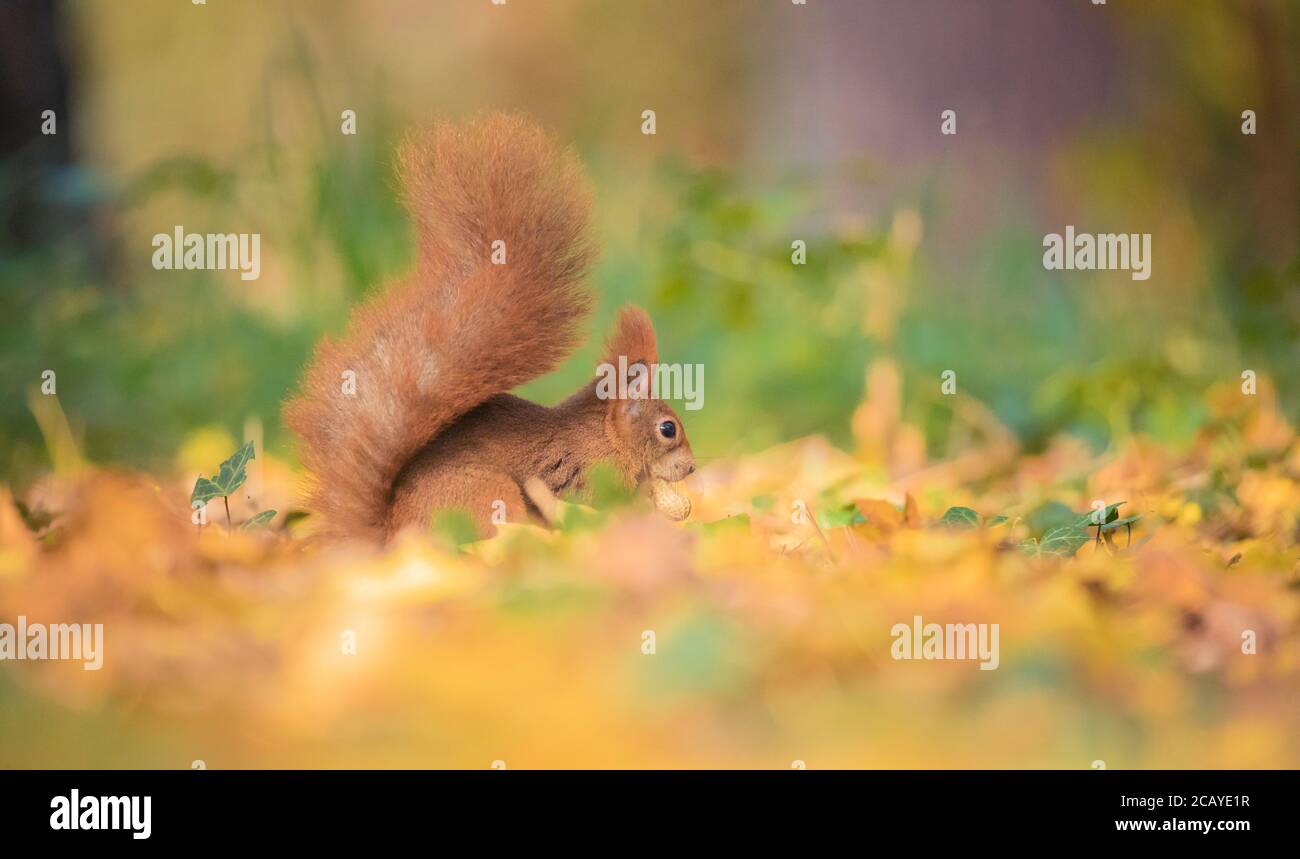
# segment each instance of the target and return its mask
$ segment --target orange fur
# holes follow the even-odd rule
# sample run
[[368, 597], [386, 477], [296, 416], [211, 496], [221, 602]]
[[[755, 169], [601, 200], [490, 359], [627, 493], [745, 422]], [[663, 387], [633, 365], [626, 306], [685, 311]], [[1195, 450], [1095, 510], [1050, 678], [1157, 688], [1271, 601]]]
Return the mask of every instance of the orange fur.
[[656, 337], [652, 323], [647, 313], [640, 308], [630, 305], [621, 309], [616, 324], [615, 332], [606, 340], [604, 361], [617, 365], [618, 356], [626, 356], [629, 364], [639, 362], [650, 364], [658, 362]]
[[[495, 506], [513, 521], [536, 517], [536, 506], [521, 489], [534, 477], [555, 492], [581, 488], [587, 469], [597, 460], [612, 459], [631, 482], [650, 472], [679, 479], [695, 467], [683, 431], [673, 440], [653, 437], [654, 420], [678, 419], [667, 406], [628, 408], [596, 398], [593, 383], [552, 409], [504, 393], [554, 368], [572, 352], [591, 300], [580, 283], [595, 254], [588, 237], [589, 198], [578, 162], [536, 127], [519, 118], [493, 114], [462, 125], [442, 124], [409, 137], [399, 155], [401, 184], [418, 232], [419, 251], [414, 273], [358, 307], [342, 340], [322, 340], [303, 377], [301, 394], [285, 405], [285, 421], [301, 438], [301, 459], [313, 478], [308, 503], [330, 535], [383, 541], [402, 526], [427, 526], [432, 510], [465, 507], [486, 532]], [[643, 310], [625, 308], [610, 347], [636, 352], [629, 360], [656, 361], [653, 326]], [[506, 264], [492, 264], [494, 241], [505, 241]], [[355, 372], [355, 397], [343, 393], [344, 372]]]
[[[343, 536], [378, 537], [386, 531], [391, 484], [402, 466], [447, 424], [494, 394], [508, 390], [554, 368], [572, 351], [590, 302], [579, 283], [594, 255], [588, 239], [589, 198], [577, 159], [558, 148], [543, 132], [518, 117], [491, 115], [462, 126], [442, 124], [409, 137], [399, 155], [402, 186], [419, 233], [419, 260], [414, 274], [358, 308], [342, 341], [322, 341], [303, 379], [301, 395], [286, 405], [285, 422], [302, 438], [301, 457], [315, 481], [308, 505], [324, 519], [328, 531]], [[492, 241], [505, 241], [507, 265], [491, 263]], [[356, 373], [356, 396], [342, 394], [343, 371]]]

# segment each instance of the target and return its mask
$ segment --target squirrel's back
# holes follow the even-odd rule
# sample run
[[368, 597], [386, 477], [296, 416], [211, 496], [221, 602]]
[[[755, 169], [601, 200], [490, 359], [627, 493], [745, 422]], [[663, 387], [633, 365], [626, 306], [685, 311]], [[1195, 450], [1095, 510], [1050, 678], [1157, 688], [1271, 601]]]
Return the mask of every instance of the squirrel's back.
[[443, 123], [409, 136], [400, 151], [399, 172], [404, 196], [415, 223], [419, 250], [414, 272], [357, 308], [342, 340], [322, 339], [304, 375], [301, 394], [285, 406], [285, 421], [301, 437], [300, 456], [312, 478], [309, 505], [331, 535], [383, 539], [387, 534], [393, 482], [404, 465], [451, 422], [487, 399], [554, 369], [575, 348], [590, 302], [581, 282], [595, 254], [588, 236], [589, 195], [578, 161], [536, 126], [515, 116], [491, 114], [460, 125]]

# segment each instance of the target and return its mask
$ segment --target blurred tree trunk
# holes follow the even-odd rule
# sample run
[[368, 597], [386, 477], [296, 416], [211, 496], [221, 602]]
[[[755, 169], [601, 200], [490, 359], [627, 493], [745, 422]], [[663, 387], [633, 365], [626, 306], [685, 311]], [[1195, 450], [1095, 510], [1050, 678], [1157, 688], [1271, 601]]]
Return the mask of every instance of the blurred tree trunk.
[[[6, 0], [0, 4], [0, 115], [5, 118], [0, 124], [0, 246], [11, 252], [32, 250], [82, 227], [88, 220], [87, 205], [74, 203], [59, 191], [75, 161], [70, 137], [69, 88], [68, 64], [61, 39], [62, 7], [51, 0]], [[55, 113], [56, 134], [42, 134], [43, 111]]]

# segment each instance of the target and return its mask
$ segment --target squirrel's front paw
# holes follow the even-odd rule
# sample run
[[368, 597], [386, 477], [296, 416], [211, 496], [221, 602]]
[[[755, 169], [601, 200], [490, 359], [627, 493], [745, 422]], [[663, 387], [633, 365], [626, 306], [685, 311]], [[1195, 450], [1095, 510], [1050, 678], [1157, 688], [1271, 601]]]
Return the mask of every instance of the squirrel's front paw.
[[656, 509], [674, 521], [680, 521], [685, 519], [689, 516], [691, 509], [691, 503], [688, 497], [679, 493], [669, 482], [659, 479], [653, 478], [651, 488], [652, 499]]

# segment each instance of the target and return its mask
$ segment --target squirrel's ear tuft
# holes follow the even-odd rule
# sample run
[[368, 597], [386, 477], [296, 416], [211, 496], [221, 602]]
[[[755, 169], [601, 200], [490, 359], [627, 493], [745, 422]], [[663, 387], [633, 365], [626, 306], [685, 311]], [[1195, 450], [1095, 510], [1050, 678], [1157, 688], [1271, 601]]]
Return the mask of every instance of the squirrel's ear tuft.
[[639, 307], [628, 305], [620, 310], [617, 320], [615, 330], [606, 343], [606, 361], [617, 366], [619, 356], [625, 356], [628, 363], [643, 362], [650, 364], [657, 363], [657, 344], [653, 325], [648, 314]]

